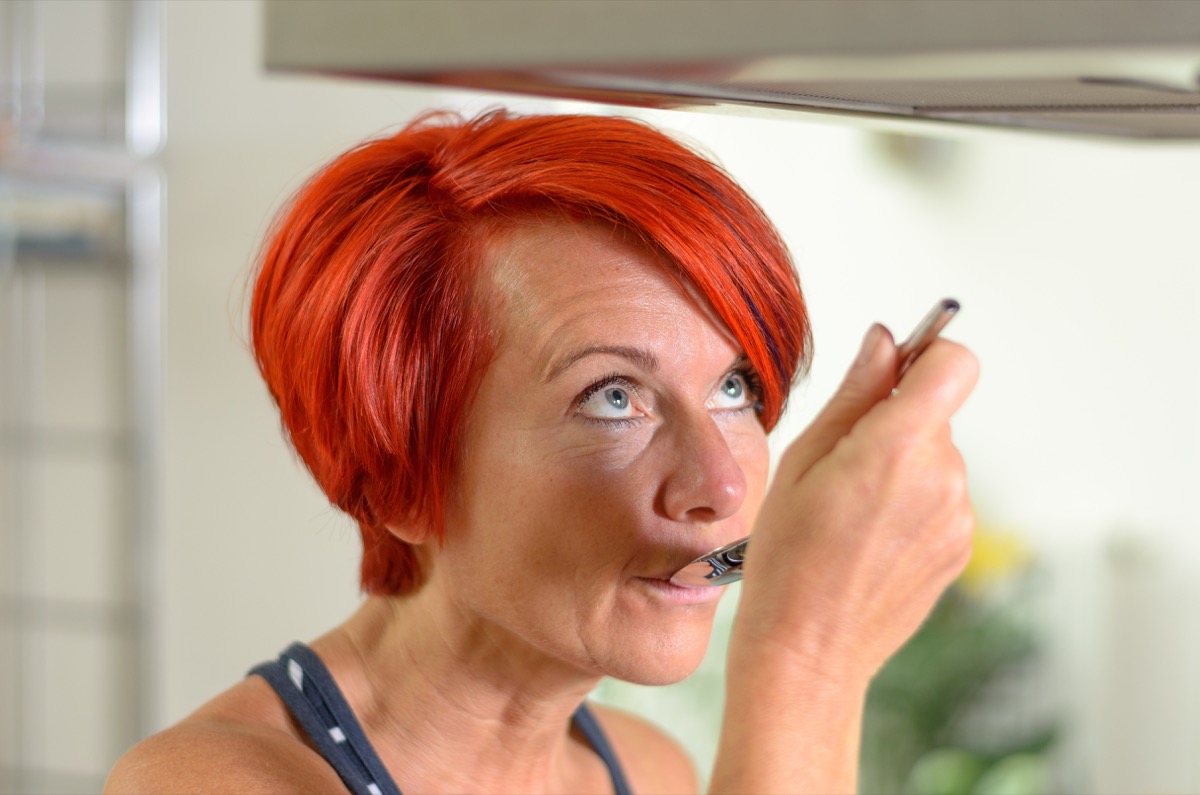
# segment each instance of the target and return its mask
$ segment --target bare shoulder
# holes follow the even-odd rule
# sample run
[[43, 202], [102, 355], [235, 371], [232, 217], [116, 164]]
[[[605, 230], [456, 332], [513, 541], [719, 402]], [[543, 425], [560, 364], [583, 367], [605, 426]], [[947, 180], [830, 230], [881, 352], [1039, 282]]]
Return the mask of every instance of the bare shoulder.
[[325, 793], [346, 791], [339, 778], [323, 759], [296, 735], [282, 706], [273, 700], [267, 685], [253, 676], [213, 700], [178, 724], [139, 743], [118, 760], [105, 783], [105, 793], [187, 793], [236, 792], [254, 795], [261, 793]]
[[639, 793], [671, 793], [675, 795], [698, 792], [699, 784], [692, 760], [677, 742], [658, 727], [635, 715], [609, 706], [589, 703], [591, 709], [601, 724], [624, 768], [633, 790]]

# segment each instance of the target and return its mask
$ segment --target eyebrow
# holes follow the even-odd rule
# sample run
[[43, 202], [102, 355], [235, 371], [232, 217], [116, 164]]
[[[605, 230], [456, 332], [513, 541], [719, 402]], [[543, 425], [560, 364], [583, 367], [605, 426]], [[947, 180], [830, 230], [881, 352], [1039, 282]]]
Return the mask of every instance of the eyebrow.
[[659, 368], [659, 360], [653, 353], [639, 348], [623, 346], [599, 345], [590, 345], [573, 351], [565, 356], [551, 367], [543, 383], [549, 383], [561, 375], [572, 366], [581, 360], [591, 356], [600, 355], [607, 355], [625, 358], [647, 372], [656, 372]]

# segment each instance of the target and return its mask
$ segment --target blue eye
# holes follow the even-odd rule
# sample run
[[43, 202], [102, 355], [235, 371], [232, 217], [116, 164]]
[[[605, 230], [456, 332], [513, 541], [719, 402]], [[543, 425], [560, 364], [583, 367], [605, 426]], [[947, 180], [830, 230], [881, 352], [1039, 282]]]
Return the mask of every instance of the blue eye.
[[620, 420], [633, 418], [636, 414], [632, 406], [631, 387], [608, 379], [589, 388], [578, 403], [578, 410], [580, 414], [593, 419]]
[[605, 402], [615, 410], [622, 411], [628, 408], [630, 402], [628, 394], [624, 390], [614, 387], [602, 391]]
[[711, 402], [713, 408], [724, 410], [736, 410], [746, 408], [753, 405], [755, 398], [753, 391], [743, 374], [735, 372], [727, 375], [719, 386]]

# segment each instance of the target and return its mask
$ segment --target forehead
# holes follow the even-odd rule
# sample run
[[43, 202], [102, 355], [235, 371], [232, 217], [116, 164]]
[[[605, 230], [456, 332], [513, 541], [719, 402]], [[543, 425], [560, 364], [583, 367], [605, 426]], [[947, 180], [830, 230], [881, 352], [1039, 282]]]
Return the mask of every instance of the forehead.
[[699, 307], [693, 291], [681, 285], [668, 262], [624, 230], [602, 221], [578, 221], [557, 217], [525, 219], [510, 228], [486, 249], [484, 272], [490, 275], [492, 295], [498, 300], [493, 304], [503, 327], [509, 331], [529, 325], [560, 324], [569, 320], [655, 307], [664, 313]]
[[602, 222], [581, 222], [557, 218], [524, 221], [493, 242], [486, 252], [484, 272], [490, 274], [494, 325], [499, 334], [502, 353], [520, 356], [542, 371], [564, 350], [590, 344], [615, 344], [684, 352], [698, 346], [736, 347], [724, 326], [694, 290], [682, 285], [668, 262], [624, 231]]
[[670, 274], [669, 266], [658, 256], [631, 238], [627, 232], [606, 223], [552, 218], [526, 220], [509, 229], [489, 247], [487, 257], [494, 295], [499, 299], [509, 319], [519, 322], [533, 319], [532, 315], [551, 313], [571, 307], [585, 309], [612, 297], [613, 289], [626, 289], [630, 298], [663, 291], [680, 291]]

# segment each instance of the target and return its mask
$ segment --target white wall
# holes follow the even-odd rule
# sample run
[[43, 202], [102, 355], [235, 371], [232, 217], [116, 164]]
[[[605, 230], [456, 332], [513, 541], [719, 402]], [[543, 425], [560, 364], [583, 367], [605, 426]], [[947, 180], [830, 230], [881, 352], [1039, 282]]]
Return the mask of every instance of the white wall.
[[[1192, 672], [1200, 668], [1197, 522], [1190, 484], [1200, 473], [1194, 301], [1200, 297], [1193, 200], [1200, 177], [1200, 146], [1140, 144], [931, 128], [939, 141], [917, 145], [932, 160], [889, 155], [883, 145], [902, 143], [826, 117], [783, 120], [648, 111], [651, 120], [702, 141], [759, 198], [794, 248], [812, 309], [818, 353], [810, 382], [799, 390], [783, 435], [796, 431], [831, 391], [869, 322], [879, 319], [904, 332], [937, 296], [954, 295], [965, 307], [948, 334], [971, 344], [983, 361], [982, 382], [956, 425], [982, 518], [1026, 532], [1052, 570], [1044, 611], [1053, 625], [1048, 690], [1074, 715], [1071, 765], [1078, 787], [1100, 792], [1200, 790], [1200, 689]], [[166, 531], [162, 559], [160, 718], [172, 722], [295, 638], [310, 638], [343, 618], [356, 603], [357, 542], [350, 524], [332, 512], [285, 449], [274, 414], [241, 339], [242, 281], [271, 212], [297, 182], [334, 153], [431, 105], [479, 108], [496, 100], [479, 95], [261, 73], [257, 4], [209, 1], [168, 5], [168, 282]], [[521, 99], [520, 108], [566, 107]]]
[[352, 85], [309, 78], [266, 77], [261, 69], [259, 4], [247, 2], [167, 3], [167, 70], [168, 142], [162, 160], [167, 182], [167, 452], [161, 662], [162, 721], [174, 721], [241, 676], [250, 665], [275, 655], [292, 638], [309, 638], [345, 617], [356, 603], [356, 539], [352, 526], [331, 510], [286, 449], [274, 411], [244, 343], [243, 290], [256, 247], [275, 207], [319, 164], [358, 141], [411, 116], [430, 101], [430, 94], [378, 85]]
[[800, 391], [787, 429], [798, 429], [832, 389], [867, 323], [879, 317], [903, 333], [938, 294], [955, 295], [965, 308], [946, 333], [970, 344], [983, 361], [979, 388], [956, 422], [956, 435], [969, 465], [979, 518], [1024, 532], [1050, 572], [1040, 602], [1049, 631], [1046, 697], [1061, 702], [1068, 718], [1071, 786], [1108, 792], [1195, 791], [1200, 785], [1195, 749], [1200, 748], [1200, 632], [1199, 539], [1193, 483], [1200, 474], [1200, 385], [1194, 305], [1200, 294], [1194, 196], [1200, 181], [1200, 147], [1091, 141], [1002, 133], [939, 132], [950, 137], [929, 153], [948, 159], [949, 172], [884, 159], [868, 136], [810, 125], [750, 121], [731, 125], [717, 144], [725, 163], [761, 198], [795, 250], [814, 313], [818, 356], [809, 385]]

